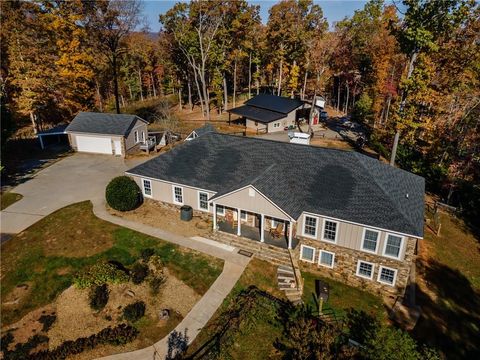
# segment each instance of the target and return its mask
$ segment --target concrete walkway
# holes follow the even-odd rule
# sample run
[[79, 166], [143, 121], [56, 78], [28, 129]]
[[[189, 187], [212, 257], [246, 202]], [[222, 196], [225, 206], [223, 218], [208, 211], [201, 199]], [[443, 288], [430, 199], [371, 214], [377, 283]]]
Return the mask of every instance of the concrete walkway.
[[[185, 341], [189, 346], [217, 310], [230, 292], [240, 277], [251, 258], [240, 255], [235, 251], [221, 246], [210, 245], [208, 241], [204, 241], [188, 238], [153, 227], [124, 219], [110, 214], [106, 211], [104, 202], [96, 201], [93, 206], [93, 210], [96, 216], [102, 219], [130, 229], [174, 243], [224, 260], [224, 267], [222, 272], [202, 298], [196, 304], [178, 326], [168, 335], [153, 345], [146, 348], [130, 352], [107, 356], [101, 359], [116, 360], [131, 359], [140, 360], [165, 359], [169, 349], [169, 337], [172, 342]], [[180, 339], [175, 335], [180, 334]]]

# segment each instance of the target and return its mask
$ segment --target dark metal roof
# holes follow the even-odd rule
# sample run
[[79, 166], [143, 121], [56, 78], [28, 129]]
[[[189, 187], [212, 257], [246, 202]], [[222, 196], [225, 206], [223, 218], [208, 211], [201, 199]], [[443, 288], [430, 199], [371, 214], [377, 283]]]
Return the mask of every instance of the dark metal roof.
[[252, 185], [293, 218], [297, 219], [303, 211], [419, 237], [423, 237], [424, 178], [415, 175], [355, 152], [284, 143], [255, 138], [239, 137], [216, 133], [209, 133], [192, 141], [184, 143], [167, 152], [128, 171], [128, 173], [172, 182], [217, 192], [216, 197], [247, 185]]
[[268, 94], [260, 94], [245, 102], [246, 105], [269, 110], [285, 114], [287, 114], [304, 104], [302, 100], [289, 98]]
[[100, 113], [90, 112], [80, 112], [71, 122], [66, 129], [66, 132], [74, 132], [87, 133], [100, 134], [117, 135], [128, 136], [137, 119], [146, 123], [146, 121], [135, 115], [125, 114]]
[[286, 117], [286, 114], [281, 113], [251, 106], [246, 105], [229, 110], [229, 112], [263, 123], [269, 123], [280, 119]]

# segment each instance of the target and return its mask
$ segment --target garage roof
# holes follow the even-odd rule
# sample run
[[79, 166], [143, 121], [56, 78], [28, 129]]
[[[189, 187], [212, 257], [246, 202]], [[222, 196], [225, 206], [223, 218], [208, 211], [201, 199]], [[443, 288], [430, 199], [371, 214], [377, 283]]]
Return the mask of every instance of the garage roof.
[[131, 130], [134, 126], [137, 119], [146, 123], [148, 122], [135, 115], [88, 112], [79, 112], [77, 115], [68, 126], [65, 131], [68, 133], [87, 133], [98, 134], [117, 135], [128, 136]]
[[246, 105], [264, 109], [281, 113], [286, 114], [305, 104], [301, 100], [297, 99], [293, 99], [269, 94], [260, 94], [245, 102]]
[[263, 123], [269, 123], [280, 119], [286, 117], [286, 114], [255, 107], [253, 106], [244, 105], [230, 110], [231, 113], [241, 116]]

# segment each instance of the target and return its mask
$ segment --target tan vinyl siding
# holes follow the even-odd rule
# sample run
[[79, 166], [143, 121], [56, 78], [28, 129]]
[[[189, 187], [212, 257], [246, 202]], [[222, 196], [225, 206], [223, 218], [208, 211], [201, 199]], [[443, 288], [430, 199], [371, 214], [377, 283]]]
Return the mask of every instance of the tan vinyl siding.
[[[386, 234], [389, 233], [399, 236], [401, 235], [390, 232], [383, 231], [370, 228], [333, 219], [326, 218], [326, 219], [338, 222], [337, 229], [337, 236], [336, 245], [364, 252], [361, 248], [362, 244], [364, 228], [371, 229], [379, 232], [379, 236], [376, 254], [382, 256], [385, 243]], [[305, 215], [318, 218], [317, 232], [315, 240], [325, 242], [325, 241], [321, 240], [323, 232], [323, 225], [325, 217], [308, 213], [304, 213], [298, 218], [297, 235], [299, 236], [303, 236], [303, 232]], [[407, 241], [407, 237], [403, 236], [402, 247], [400, 251], [400, 256], [398, 260], [403, 260]], [[334, 242], [326, 242], [332, 244]]]
[[[202, 190], [177, 184], [173, 184], [157, 180], [144, 178], [151, 181], [152, 190], [152, 194], [151, 199], [160, 201], [176, 205], [180, 205], [173, 202], [173, 187], [178, 186], [183, 188], [183, 204], [191, 206], [195, 210], [199, 210], [206, 211], [199, 208], [198, 193], [201, 192], [206, 192], [209, 196], [209, 198], [215, 194], [212, 192]], [[133, 178], [141, 189], [143, 194], [142, 177], [133, 176]], [[211, 206], [209, 210], [211, 212]]]
[[135, 131], [138, 131], [138, 137], [139, 141], [142, 141], [142, 131], [145, 132], [145, 140], [148, 137], [147, 124], [142, 121], [137, 119], [135, 124], [128, 136], [125, 140], [125, 146], [127, 151], [136, 145], [135, 140]]
[[[270, 201], [252, 187], [248, 187], [237, 191], [220, 198], [215, 202], [219, 205], [222, 205], [236, 209], [238, 208], [255, 213], [260, 214], [268, 215], [279, 219], [288, 220], [288, 216], [277, 207]], [[249, 189], [252, 189], [254, 196], [250, 196]]]

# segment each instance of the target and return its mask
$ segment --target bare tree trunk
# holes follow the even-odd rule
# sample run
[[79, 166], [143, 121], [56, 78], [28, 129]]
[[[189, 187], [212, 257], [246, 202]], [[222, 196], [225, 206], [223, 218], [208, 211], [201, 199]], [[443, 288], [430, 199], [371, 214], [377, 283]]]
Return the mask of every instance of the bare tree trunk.
[[188, 76], [188, 83], [187, 81], [188, 89], [188, 102], [190, 111], [194, 110], [193, 109], [192, 97], [191, 90], [191, 85], [190, 76]]
[[235, 57], [234, 66], [234, 73], [233, 90], [233, 101], [232, 105], [234, 109], [236, 106], [236, 97], [237, 73], [237, 57]]
[[124, 109], [126, 105], [125, 104], [124, 96], [122, 95], [120, 95], [120, 97], [122, 102], [122, 106]]
[[183, 107], [182, 104], [182, 88], [180, 83], [179, 86], [178, 92], [179, 104], [179, 110], [181, 111]]
[[347, 80], [346, 85], [346, 97], [344, 109], [344, 113], [347, 114], [348, 112], [349, 95], [349, 85]]
[[139, 88], [140, 93], [141, 101], [144, 101], [142, 85], [141, 71], [139, 68], [138, 72]]
[[340, 86], [341, 82], [340, 81], [340, 77], [338, 77], [337, 95], [337, 111], [340, 111]]
[[96, 86], [96, 90], [99, 104], [100, 112], [103, 112], [103, 104], [101, 95], [99, 86], [98, 81], [95, 81]]
[[224, 96], [224, 109], [225, 111], [228, 110], [228, 89], [227, 84], [226, 75], [227, 74], [223, 73], [223, 78]]
[[38, 125], [36, 121], [36, 117], [37, 118], [33, 111], [30, 111], [30, 118], [31, 120], [34, 133], [35, 134], [37, 134], [38, 130]]
[[195, 68], [194, 69], [194, 78], [197, 89], [199, 100], [201, 105], [202, 117], [205, 117], [205, 113], [204, 104], [202, 93], [198, 79], [198, 75]]
[[303, 87], [301, 97], [303, 101], [305, 98], [306, 86], [307, 84], [308, 70], [306, 70], [305, 73]]
[[248, 97], [250, 100], [251, 96], [251, 83], [252, 77], [251, 70], [252, 56], [250, 51], [249, 56], [249, 63], [248, 80]]
[[151, 81], [152, 85], [153, 95], [155, 98], [157, 97], [155, 85], [155, 80], [153, 74], [154, 73], [150, 73]]
[[[257, 75], [256, 82], [256, 91], [257, 95], [259, 94], [260, 82], [259, 78]], [[258, 63], [256, 66], [256, 73], [258, 73]]]
[[385, 119], [383, 123], [388, 123], [389, 113], [389, 111], [391, 103], [392, 96], [390, 93], [387, 101], [387, 107], [385, 113]]
[[132, 91], [131, 84], [128, 85], [130, 99], [132, 102], [133, 98], [133, 94]]
[[115, 103], [116, 111], [117, 114], [120, 114], [119, 91], [118, 86], [117, 61], [117, 57], [115, 53], [114, 52], [112, 59], [113, 72], [114, 88]]
[[280, 96], [281, 96], [281, 86], [282, 82], [283, 64], [283, 58], [281, 58], [280, 62], [279, 73], [279, 77], [278, 88], [277, 95]]

